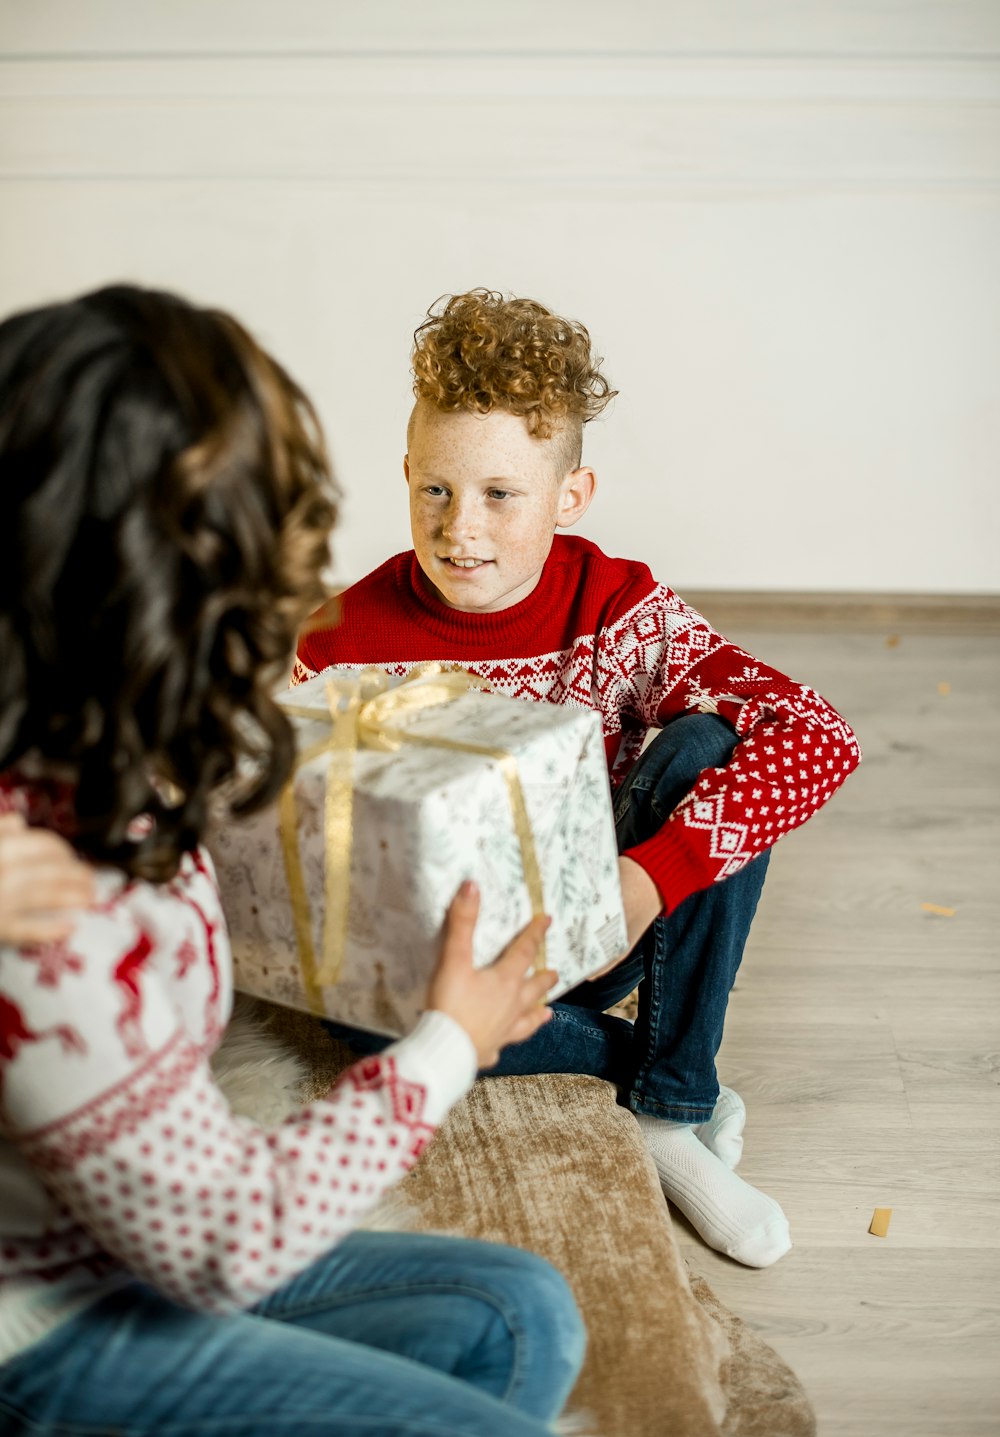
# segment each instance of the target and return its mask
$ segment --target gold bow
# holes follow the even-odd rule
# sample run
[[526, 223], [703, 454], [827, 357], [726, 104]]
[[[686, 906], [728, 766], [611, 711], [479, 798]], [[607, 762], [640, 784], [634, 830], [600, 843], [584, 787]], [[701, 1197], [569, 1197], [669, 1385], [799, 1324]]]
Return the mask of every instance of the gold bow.
[[[533, 916], [544, 912], [541, 874], [515, 757], [505, 749], [412, 732], [400, 723], [417, 712], [447, 703], [472, 689], [488, 689], [488, 683], [477, 675], [437, 663], [419, 665], [391, 689], [387, 674], [376, 668], [363, 669], [354, 680], [329, 681], [326, 686], [327, 705], [282, 705], [290, 716], [331, 722], [330, 734], [298, 755], [295, 770], [328, 753], [324, 821], [326, 878], [322, 960], [317, 963], [308, 898], [298, 845], [298, 820], [293, 776], [283, 789], [279, 803], [280, 834], [300, 962], [307, 997], [314, 1012], [323, 1013], [321, 986], [336, 984], [341, 974], [346, 943], [353, 824], [354, 760], [359, 746], [392, 752], [409, 743], [481, 755], [497, 761], [505, 780]], [[541, 972], [545, 965], [544, 941], [538, 950], [534, 971]]]

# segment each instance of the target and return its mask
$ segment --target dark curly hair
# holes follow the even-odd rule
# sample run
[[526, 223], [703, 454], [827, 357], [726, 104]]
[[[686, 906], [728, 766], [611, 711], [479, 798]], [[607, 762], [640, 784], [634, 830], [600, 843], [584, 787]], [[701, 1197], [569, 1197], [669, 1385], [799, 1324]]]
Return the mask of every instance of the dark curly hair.
[[224, 784], [230, 811], [248, 812], [273, 798], [290, 772], [294, 749], [290, 725], [270, 695], [291, 655], [298, 626], [324, 596], [321, 580], [337, 496], [318, 422], [307, 397], [232, 317], [162, 293], [121, 285], [17, 315], [0, 324], [0, 772], [15, 769], [68, 782], [72, 796], [72, 841], [81, 852], [133, 875], [164, 882], [204, 834], [211, 796]]
[[441, 296], [428, 311], [428, 317], [414, 332], [413, 368], [415, 397], [445, 411], [467, 410], [487, 414], [497, 408], [523, 417], [529, 433], [542, 441], [558, 435], [566, 437], [566, 468], [579, 465], [583, 424], [600, 414], [616, 393], [599, 370], [603, 359], [593, 354], [589, 331], [580, 323], [556, 315], [539, 302], [479, 288], [461, 294]]

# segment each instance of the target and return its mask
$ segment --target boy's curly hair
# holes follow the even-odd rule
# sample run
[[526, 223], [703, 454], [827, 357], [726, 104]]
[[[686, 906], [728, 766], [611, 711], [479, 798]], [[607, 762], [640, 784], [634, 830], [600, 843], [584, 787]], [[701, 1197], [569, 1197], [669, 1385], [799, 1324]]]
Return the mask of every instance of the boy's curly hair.
[[229, 315], [193, 306], [171, 295], [120, 286], [13, 316], [0, 325], [0, 772], [23, 767], [70, 784], [72, 839], [78, 850], [133, 875], [164, 882], [204, 834], [212, 793], [225, 784], [233, 811], [247, 811], [273, 798], [290, 771], [295, 747], [289, 722], [270, 694], [290, 658], [298, 626], [324, 596], [321, 580], [337, 498], [318, 424], [308, 400], [280, 366]]
[[428, 310], [428, 317], [414, 332], [413, 372], [415, 397], [445, 411], [466, 410], [486, 414], [498, 409], [523, 417], [529, 433], [542, 441], [564, 431], [573, 438], [577, 464], [582, 425], [600, 414], [616, 393], [600, 371], [601, 357], [593, 354], [590, 336], [583, 324], [560, 317], [536, 301], [479, 288], [461, 294], [441, 296]]

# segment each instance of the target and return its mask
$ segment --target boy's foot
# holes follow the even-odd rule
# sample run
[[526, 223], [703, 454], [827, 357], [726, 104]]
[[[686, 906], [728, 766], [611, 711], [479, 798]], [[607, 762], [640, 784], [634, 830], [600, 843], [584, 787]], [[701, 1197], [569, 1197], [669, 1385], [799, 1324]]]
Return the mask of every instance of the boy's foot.
[[721, 1085], [719, 1097], [710, 1120], [694, 1127], [699, 1140], [723, 1162], [727, 1168], [734, 1169], [738, 1166], [742, 1153], [746, 1111], [743, 1101], [736, 1091]]
[[694, 1127], [640, 1114], [635, 1114], [646, 1145], [652, 1157], [666, 1196], [681, 1210], [710, 1247], [747, 1266], [762, 1268], [777, 1262], [791, 1247], [788, 1223], [778, 1203], [737, 1176], [700, 1141]]

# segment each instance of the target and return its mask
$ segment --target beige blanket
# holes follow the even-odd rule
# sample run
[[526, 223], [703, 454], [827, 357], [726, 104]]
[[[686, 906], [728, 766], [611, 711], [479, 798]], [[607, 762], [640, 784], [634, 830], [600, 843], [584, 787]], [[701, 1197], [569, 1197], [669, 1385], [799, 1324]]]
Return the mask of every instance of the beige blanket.
[[[372, 1226], [448, 1232], [525, 1247], [551, 1260], [569, 1279], [588, 1327], [588, 1357], [568, 1408], [595, 1437], [809, 1437], [815, 1430], [814, 1416], [799, 1382], [777, 1354], [717, 1300], [702, 1279], [690, 1279], [676, 1243], [670, 1215], [632, 1116], [617, 1104], [613, 1087], [599, 1079], [573, 1076], [503, 1078], [481, 1081], [453, 1111], [420, 1162], [374, 1214]], [[352, 1056], [312, 1020], [289, 1011], [260, 1007], [268, 1032], [262, 1035], [242, 1008], [215, 1064], [223, 1085], [240, 1111], [272, 1121], [299, 1100], [320, 1094]], [[304, 1067], [284, 1066], [277, 1038], [289, 1045]]]

